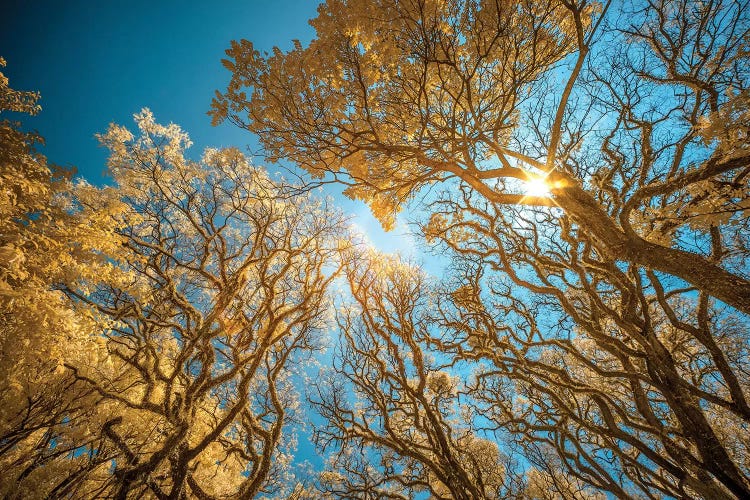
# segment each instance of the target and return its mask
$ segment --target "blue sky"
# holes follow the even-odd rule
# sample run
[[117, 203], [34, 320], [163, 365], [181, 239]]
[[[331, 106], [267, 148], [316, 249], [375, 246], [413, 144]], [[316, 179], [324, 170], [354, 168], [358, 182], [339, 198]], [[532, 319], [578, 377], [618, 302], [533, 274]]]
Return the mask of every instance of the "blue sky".
[[[37, 2], [6, 0], [0, 20], [0, 55], [8, 61], [4, 71], [14, 89], [41, 91], [42, 114], [25, 121], [27, 128], [36, 130], [47, 140], [43, 151], [52, 163], [76, 167], [80, 176], [95, 184], [104, 184], [107, 152], [99, 146], [94, 134], [105, 131], [109, 123], [116, 122], [133, 128], [132, 115], [144, 107], [150, 107], [159, 123], [175, 122], [189, 133], [194, 144], [191, 155], [197, 159], [205, 146], [236, 146], [257, 152], [257, 143], [252, 135], [229, 124], [212, 127], [207, 112], [214, 90], [224, 88], [230, 77], [220, 62], [231, 39], [248, 38], [261, 50], [271, 49], [275, 45], [288, 50], [294, 38], [306, 43], [315, 35], [307, 20], [316, 16], [317, 1], [312, 0], [181, 2], [173, 0], [151, 2], [142, 0], [93, 2], [76, 0]], [[415, 254], [414, 245], [403, 223], [391, 233], [384, 233], [363, 204], [351, 202], [339, 195], [341, 189], [331, 188], [329, 192], [343, 210], [355, 216], [356, 225], [378, 249]]]

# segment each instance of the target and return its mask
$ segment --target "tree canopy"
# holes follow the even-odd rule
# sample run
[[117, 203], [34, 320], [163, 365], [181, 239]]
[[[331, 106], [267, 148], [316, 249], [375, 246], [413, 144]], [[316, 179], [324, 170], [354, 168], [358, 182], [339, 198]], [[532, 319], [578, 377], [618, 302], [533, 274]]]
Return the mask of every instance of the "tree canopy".
[[[8, 498], [232, 498], [290, 494], [294, 487], [292, 464], [300, 399], [295, 379], [304, 376], [303, 364], [322, 348], [320, 335], [330, 322], [328, 287], [339, 271], [335, 256], [347, 247], [341, 215], [309, 195], [289, 199], [284, 189], [236, 149], [207, 149], [199, 163], [184, 156], [190, 138], [177, 125], [159, 126], [148, 109], [135, 116], [140, 135], [114, 124], [99, 140], [110, 150], [109, 169], [117, 187], [99, 189], [83, 183], [57, 182], [41, 156], [32, 154], [33, 136], [18, 131], [16, 123], [4, 122], [3, 165], [12, 212], [3, 219], [3, 252], [10, 257], [3, 266], [2, 397], [3, 426], [0, 430], [0, 456], [4, 469], [0, 492]], [[32, 109], [37, 95], [16, 93], [3, 86], [5, 102]]]
[[[386, 226], [392, 225], [394, 213], [422, 187], [456, 178], [494, 204], [558, 207], [609, 256], [677, 277], [746, 313], [750, 312], [750, 284], [746, 276], [707, 256], [713, 226], [725, 257], [745, 250], [729, 243], [747, 218], [747, 6], [742, 2], [697, 3], [689, 1], [638, 2], [619, 13], [607, 3], [558, 1], [326, 1], [312, 24], [318, 36], [307, 46], [261, 55], [248, 40], [233, 42], [224, 65], [233, 73], [229, 87], [215, 98], [211, 114], [216, 122], [227, 118], [258, 135], [271, 158], [287, 158], [316, 174], [331, 172], [350, 184], [349, 195], [366, 201]], [[545, 181], [550, 196], [531, 196], [523, 192], [523, 183], [537, 179]], [[688, 248], [675, 239], [697, 239], [699, 248]]]
[[[226, 119], [258, 136], [268, 161], [287, 161], [312, 175], [294, 183], [271, 174], [234, 147], [208, 148], [192, 159], [188, 134], [175, 124], [161, 125], [147, 108], [134, 115], [137, 132], [116, 123], [97, 137], [109, 153], [110, 186], [96, 187], [49, 163], [37, 148], [43, 139], [9, 118], [0, 122], [0, 491], [3, 498], [228, 498], [559, 499], [750, 498], [750, 217], [750, 5], [746, 0], [597, 2], [582, 0], [328, 0], [318, 8], [313, 41], [261, 54], [249, 40], [232, 41], [223, 65], [232, 73], [227, 89], [216, 92], [210, 112], [215, 124]], [[442, 276], [432, 276], [416, 261], [375, 251], [348, 226], [347, 217], [312, 188], [337, 182], [348, 196], [366, 203], [387, 229], [406, 210], [424, 243], [422, 259], [446, 255], [451, 262]], [[37, 114], [39, 94], [14, 90], [0, 72], [0, 112]], [[314, 449], [321, 464], [303, 464]]]

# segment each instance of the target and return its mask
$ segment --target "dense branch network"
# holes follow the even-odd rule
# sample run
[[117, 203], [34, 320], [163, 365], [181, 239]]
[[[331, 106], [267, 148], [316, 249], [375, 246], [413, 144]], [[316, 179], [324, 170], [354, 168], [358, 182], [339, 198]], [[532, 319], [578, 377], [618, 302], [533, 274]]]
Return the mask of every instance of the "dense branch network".
[[[750, 149], [750, 7], [745, 0], [604, 2], [569, 0], [327, 0], [312, 23], [318, 36], [306, 46], [260, 55], [249, 41], [233, 42], [224, 65], [233, 73], [229, 87], [216, 95], [211, 114], [257, 133], [270, 159], [291, 161], [318, 177], [305, 187], [273, 181], [235, 148], [207, 149], [199, 162], [186, 157], [189, 139], [177, 125], [159, 126], [147, 109], [136, 115], [138, 136], [115, 124], [99, 138], [109, 150], [113, 187], [96, 188], [49, 164], [34, 148], [40, 139], [9, 120], [0, 121], [0, 494], [9, 498], [420, 498], [457, 499], [750, 498], [750, 286], [748, 264]], [[419, 266], [364, 248], [334, 209], [308, 192], [314, 183], [343, 182], [348, 196], [367, 202], [387, 228], [408, 205], [430, 250], [450, 257], [452, 264], [441, 279], [429, 277]], [[318, 413], [311, 438], [325, 463], [319, 471], [301, 474], [295, 449], [301, 423], [312, 409]], [[36, 114], [38, 94], [12, 90], [0, 73], [0, 110]], [[332, 351], [326, 350], [324, 330], [334, 337]], [[309, 378], [317, 362], [324, 365], [316, 379]]]
[[[213, 119], [229, 120], [259, 135], [271, 159], [286, 157], [316, 175], [344, 179], [349, 196], [364, 200], [388, 228], [404, 205], [430, 187], [419, 208], [427, 212], [423, 235], [453, 256], [456, 290], [436, 295], [439, 306], [431, 335], [413, 334], [450, 365], [474, 365], [473, 380], [464, 391], [476, 415], [487, 415], [491, 422], [471, 421], [473, 432], [511, 432], [528, 458], [547, 472], [535, 475], [564, 497], [576, 498], [593, 488], [622, 498], [659, 497], [745, 498], [750, 494], [747, 454], [747, 315], [750, 311], [748, 271], [748, 72], [749, 8], [746, 2], [651, 1], [620, 4], [556, 1], [536, 2], [382, 1], [329, 0], [312, 23], [318, 36], [306, 46], [261, 55], [249, 41], [233, 42], [224, 65], [233, 73], [229, 86], [213, 100]], [[356, 385], [368, 376], [362, 365], [349, 360], [336, 369]], [[349, 337], [343, 360], [359, 359], [363, 339], [361, 334]], [[525, 194], [524, 184], [545, 181], [549, 196]], [[364, 477], [355, 466], [347, 477], [361, 485]], [[344, 451], [349, 427], [339, 427], [338, 438]], [[364, 322], [357, 331], [376, 332], [378, 325]], [[568, 482], [552, 471], [564, 468]], [[340, 421], [328, 410], [329, 423]]]
[[[216, 121], [227, 118], [259, 135], [271, 158], [285, 157], [315, 173], [347, 174], [351, 180], [350, 196], [365, 200], [386, 226], [392, 225], [395, 212], [424, 186], [452, 180], [469, 185], [493, 203], [558, 206], [615, 259], [673, 275], [746, 313], [750, 312], [750, 284], [746, 275], [672, 239], [677, 235], [704, 239], [711, 224], [728, 234], [745, 218], [749, 160], [747, 148], [747, 6], [742, 2], [645, 2], [630, 12], [584, 2], [383, 2], [333, 1], [324, 4], [313, 24], [318, 36], [309, 46], [263, 56], [248, 41], [234, 42], [225, 63], [233, 75], [226, 92], [217, 94], [212, 113]], [[517, 191], [523, 180], [545, 178], [550, 189], [550, 198], [528, 197]], [[658, 228], [642, 228], [637, 214], [651, 211]]]

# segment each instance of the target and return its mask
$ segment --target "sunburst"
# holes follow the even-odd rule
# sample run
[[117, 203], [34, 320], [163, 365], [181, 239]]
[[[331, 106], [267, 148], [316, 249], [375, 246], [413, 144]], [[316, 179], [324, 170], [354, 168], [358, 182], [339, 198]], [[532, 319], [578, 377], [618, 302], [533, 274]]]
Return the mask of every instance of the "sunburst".
[[526, 196], [535, 197], [549, 197], [551, 194], [550, 189], [550, 185], [546, 181], [545, 177], [535, 177], [523, 182], [523, 189]]

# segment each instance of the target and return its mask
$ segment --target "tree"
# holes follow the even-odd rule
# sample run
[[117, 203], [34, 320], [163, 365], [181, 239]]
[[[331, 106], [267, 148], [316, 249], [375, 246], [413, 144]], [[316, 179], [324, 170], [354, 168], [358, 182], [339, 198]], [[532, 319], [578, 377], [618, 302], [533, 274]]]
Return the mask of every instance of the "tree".
[[332, 451], [333, 455], [319, 482], [321, 491], [336, 498], [383, 498], [404, 499], [428, 492], [432, 498], [481, 499], [520, 498], [523, 483], [510, 458], [504, 455], [495, 441], [476, 433], [461, 414], [460, 393], [465, 390], [458, 376], [453, 375], [450, 360], [441, 360], [439, 352], [430, 352], [428, 346], [433, 324], [429, 303], [433, 293], [427, 278], [419, 269], [396, 258], [370, 253], [366, 255], [348, 255], [346, 273], [354, 303], [343, 307], [338, 316], [341, 337], [330, 375], [313, 388], [312, 403], [326, 422], [316, 429], [315, 439], [322, 452]]
[[552, 451], [571, 476], [624, 499], [654, 494], [675, 497], [731, 498], [725, 487], [741, 499], [748, 484], [747, 395], [750, 382], [747, 371], [748, 320], [725, 308], [713, 308], [705, 291], [689, 296], [668, 279], [633, 265], [624, 270], [596, 254], [595, 246], [565, 219], [559, 220], [545, 211], [516, 211], [482, 202], [471, 190], [464, 190], [462, 200], [444, 199], [440, 224], [431, 225], [432, 234], [458, 254], [461, 285], [440, 304], [444, 333], [435, 348], [459, 360], [477, 360], [476, 383], [471, 389], [477, 413], [487, 416], [500, 429], [509, 429], [519, 437], [528, 457]]
[[[2, 191], [14, 197], [3, 222], [2, 251], [11, 257], [3, 267], [3, 308], [0, 461], [4, 469], [0, 487], [4, 496], [31, 498], [133, 498], [145, 495], [160, 498], [228, 498], [292, 494], [295, 427], [300, 420], [297, 388], [304, 364], [322, 346], [318, 333], [330, 323], [328, 288], [340, 271], [335, 256], [347, 247], [341, 217], [309, 195], [289, 200], [283, 188], [236, 149], [207, 149], [200, 163], [185, 158], [189, 137], [175, 125], [159, 126], [148, 109], [135, 116], [141, 135], [135, 138], [126, 128], [114, 125], [99, 138], [110, 150], [109, 168], [117, 187], [102, 189], [53, 177], [41, 156], [34, 156], [29, 137], [4, 123], [8, 158], [0, 179], [11, 187]], [[3, 102], [34, 104], [35, 95], [15, 93], [3, 87]]]
[[113, 125], [100, 141], [111, 150], [109, 166], [127, 210], [119, 217], [130, 282], [92, 283], [89, 289], [67, 287], [66, 293], [75, 302], [94, 306], [100, 317], [100, 340], [107, 357], [94, 363], [66, 363], [67, 371], [99, 395], [98, 409], [106, 418], [100, 431], [108, 446], [117, 451], [111, 473], [87, 490], [89, 495], [125, 498], [147, 494], [162, 498], [252, 497], [282, 491], [288, 483], [295, 436], [290, 430], [298, 403], [294, 388], [295, 366], [318, 349], [317, 331], [327, 326], [327, 288], [338, 272], [333, 258], [343, 244], [341, 219], [310, 196], [288, 201], [280, 187], [236, 149], [206, 150], [200, 163], [184, 158], [190, 140], [176, 125], [158, 126], [147, 109], [135, 116], [141, 135], [135, 138], [126, 128]]
[[[97, 396], [65, 371], [64, 364], [97, 355], [91, 340], [98, 330], [90, 315], [66, 301], [60, 287], [76, 287], [89, 280], [114, 278], [118, 274], [111, 263], [117, 258], [117, 240], [110, 215], [121, 209], [117, 202], [103, 198], [97, 212], [70, 206], [67, 194], [72, 189], [71, 172], [49, 164], [35, 148], [42, 140], [37, 134], [22, 131], [20, 123], [5, 119], [0, 124], [0, 466], [3, 472], [0, 482], [0, 494], [9, 498], [43, 498], [112, 458], [109, 451], [88, 428], [94, 416], [91, 410]], [[8, 86], [8, 79], [0, 72], [0, 110], [34, 115], [40, 110], [37, 93], [16, 91]], [[81, 200], [95, 195], [89, 188], [80, 187]], [[88, 446], [92, 453], [71, 455]], [[0, 67], [6, 63], [0, 58]]]
[[[748, 27], [746, 2], [640, 1], [630, 12], [618, 13], [603, 4], [562, 0], [508, 2], [474, 1], [383, 1], [331, 0], [322, 5], [313, 23], [318, 37], [307, 46], [263, 56], [247, 41], [233, 42], [224, 65], [233, 73], [227, 91], [216, 94], [211, 113], [216, 123], [226, 118], [258, 134], [271, 159], [284, 157], [319, 175], [328, 172], [349, 185], [348, 195], [365, 200], [388, 227], [395, 212], [424, 186], [450, 181], [463, 183], [494, 204], [559, 207], [611, 260], [634, 264], [679, 278], [743, 312], [750, 313], [750, 280], [726, 259], [745, 254], [745, 241], [731, 241], [746, 218], [749, 156], [747, 148]], [[521, 192], [523, 183], [545, 182], [549, 197]], [[721, 258], [708, 256], [711, 240], [721, 239]], [[681, 241], [698, 241], [697, 247], [689, 247]]]

